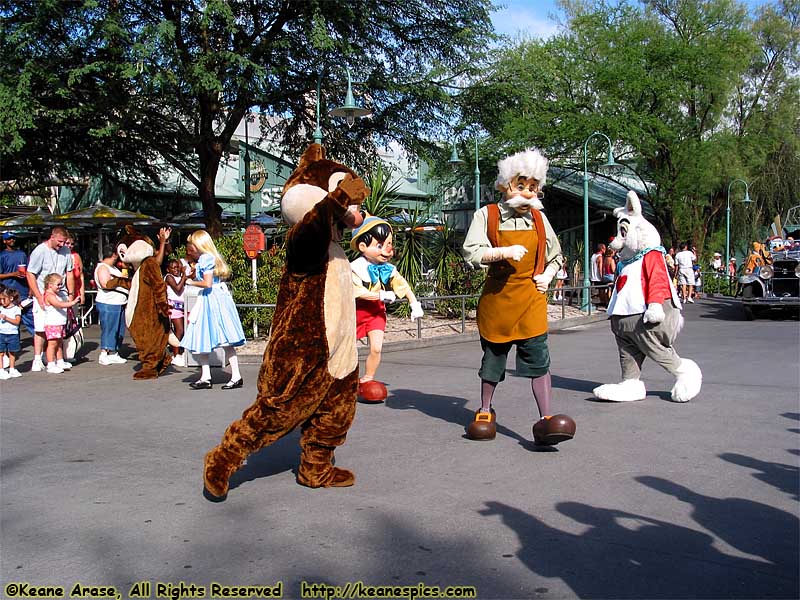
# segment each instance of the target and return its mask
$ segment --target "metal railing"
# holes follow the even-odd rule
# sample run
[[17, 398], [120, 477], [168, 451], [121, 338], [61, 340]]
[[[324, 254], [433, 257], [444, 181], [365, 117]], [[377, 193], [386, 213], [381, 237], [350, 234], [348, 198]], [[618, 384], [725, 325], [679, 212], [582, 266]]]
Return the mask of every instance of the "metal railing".
[[[478, 300], [479, 294], [466, 295], [418, 296], [418, 301], [428, 310], [435, 309], [437, 302], [448, 301], [460, 301], [460, 333], [466, 333], [467, 312], [467, 300]], [[561, 303], [561, 318], [565, 319], [566, 306], [576, 305], [579, 310], [582, 302], [582, 297], [585, 286], [580, 286], [565, 286], [557, 290], [562, 293], [560, 300], [553, 301], [552, 296], [556, 288], [551, 286], [548, 292], [548, 304]], [[236, 303], [237, 309], [251, 309], [255, 310], [276, 308], [275, 304], [264, 304]], [[611, 290], [611, 284], [589, 285], [590, 294], [603, 289]], [[415, 321], [417, 332], [417, 339], [422, 339], [424, 317]], [[253, 318], [253, 338], [258, 338], [258, 318]], [[591, 300], [587, 311], [583, 311], [587, 316], [591, 315], [594, 309]], [[393, 305], [407, 302], [407, 299], [398, 299]]]

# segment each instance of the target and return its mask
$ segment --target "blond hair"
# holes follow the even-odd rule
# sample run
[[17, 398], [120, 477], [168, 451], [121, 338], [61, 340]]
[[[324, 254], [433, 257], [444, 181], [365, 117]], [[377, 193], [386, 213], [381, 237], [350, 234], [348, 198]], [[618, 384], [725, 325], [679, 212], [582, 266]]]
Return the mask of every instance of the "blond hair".
[[63, 278], [60, 274], [56, 273], [50, 273], [45, 277], [43, 281], [45, 288], [54, 282], [58, 281], [60, 283]]
[[219, 253], [210, 235], [204, 230], [197, 230], [188, 236], [187, 241], [193, 244], [201, 254], [207, 253], [213, 255], [215, 260], [214, 274], [221, 280], [226, 280], [230, 278], [231, 274], [230, 268], [226, 262]]

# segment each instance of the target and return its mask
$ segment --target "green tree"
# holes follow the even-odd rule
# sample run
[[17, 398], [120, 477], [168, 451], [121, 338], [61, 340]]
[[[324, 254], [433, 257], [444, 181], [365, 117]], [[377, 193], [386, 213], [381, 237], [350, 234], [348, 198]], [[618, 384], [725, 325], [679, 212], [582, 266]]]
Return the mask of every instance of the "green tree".
[[[114, 176], [129, 167], [156, 178], [154, 153], [198, 187], [211, 234], [220, 232], [219, 208], [214, 199], [214, 179], [237, 125], [253, 106], [257, 107], [268, 135], [284, 147], [288, 155], [297, 155], [312, 137], [317, 81], [321, 84], [322, 125], [330, 155], [360, 167], [369, 164], [376, 146], [392, 138], [414, 153], [445, 131], [449, 83], [479, 70], [483, 50], [492, 37], [488, 0], [411, 0], [403, 2], [388, 0], [174, 0], [47, 0], [0, 0], [3, 30], [0, 102], [0, 142], [5, 147], [3, 162], [18, 165], [18, 176], [58, 172], [92, 174], [102, 171]], [[328, 108], [342, 102], [345, 67], [350, 67], [374, 115], [348, 131], [327, 117]], [[80, 136], [57, 135], [64, 124], [81, 132]], [[86, 160], [73, 160], [72, 150], [86, 155]], [[107, 151], [119, 148], [120, 156], [107, 157]]]
[[[727, 184], [736, 177], [753, 179], [776, 155], [796, 169], [785, 176], [784, 190], [797, 189], [787, 182], [796, 179], [797, 109], [796, 84], [797, 6], [796, 0], [783, 1], [779, 9], [767, 10], [754, 22], [741, 6], [728, 0], [652, 0], [642, 3], [576, 2], [563, 2], [567, 17], [564, 32], [550, 39], [517, 42], [501, 50], [485, 76], [458, 96], [464, 122], [477, 124], [491, 135], [483, 144], [488, 164], [510, 152], [534, 145], [542, 148], [553, 161], [582, 169], [583, 141], [596, 129], [619, 141], [615, 153], [646, 186], [657, 224], [667, 242], [692, 237], [700, 247], [710, 228], [724, 224]], [[589, 145], [590, 164], [602, 147]], [[742, 105], [741, 116], [736, 116], [737, 101]]]

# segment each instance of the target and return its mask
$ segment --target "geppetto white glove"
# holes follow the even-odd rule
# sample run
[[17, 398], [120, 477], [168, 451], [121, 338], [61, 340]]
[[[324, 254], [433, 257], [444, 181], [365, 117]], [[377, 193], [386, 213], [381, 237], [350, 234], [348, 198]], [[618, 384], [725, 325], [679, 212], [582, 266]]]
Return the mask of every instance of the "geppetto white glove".
[[390, 304], [396, 300], [396, 294], [392, 291], [388, 291], [380, 290], [379, 292], [380, 300], [388, 304]]
[[423, 317], [424, 313], [420, 301], [410, 303], [411, 311], [410, 318], [412, 322]]
[[518, 261], [529, 251], [523, 245], [514, 245], [509, 247], [504, 247], [490, 248], [485, 251], [481, 259], [482, 264], [487, 264], [504, 260], [511, 260]]
[[544, 272], [540, 274], [533, 277], [537, 290], [541, 293], [546, 293], [551, 282], [554, 277], [557, 270], [551, 265], [546, 268]]
[[660, 323], [664, 320], [665, 316], [664, 310], [662, 304], [654, 302], [648, 304], [648, 307], [643, 316], [644, 323], [651, 323], [656, 324]]

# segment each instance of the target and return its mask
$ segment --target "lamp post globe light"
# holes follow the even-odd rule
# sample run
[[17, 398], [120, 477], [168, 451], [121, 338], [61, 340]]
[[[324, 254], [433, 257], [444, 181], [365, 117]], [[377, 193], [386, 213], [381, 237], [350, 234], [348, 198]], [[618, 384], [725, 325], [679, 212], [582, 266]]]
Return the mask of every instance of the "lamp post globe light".
[[598, 131], [596, 131], [587, 137], [584, 143], [583, 154], [584, 159], [583, 190], [584, 254], [583, 266], [584, 266], [582, 310], [589, 310], [591, 303], [591, 297], [589, 273], [590, 268], [589, 261], [590, 254], [589, 249], [589, 186], [588, 157], [587, 152], [588, 148], [588, 144], [592, 138], [599, 136], [604, 137], [608, 144], [608, 157], [606, 163], [600, 166], [601, 169], [611, 169], [621, 166], [614, 159], [612, 151], [612, 143], [609, 137]]
[[[348, 66], [347, 71], [347, 89], [345, 101], [343, 105], [330, 110], [328, 114], [333, 117], [341, 117], [345, 118], [348, 128], [352, 127], [356, 118], [366, 117], [372, 115], [372, 110], [357, 105], [354, 100], [352, 89], [351, 74]], [[322, 73], [319, 73], [317, 77], [316, 96], [316, 126], [313, 137], [315, 143], [322, 144], [323, 134], [320, 125], [320, 101]]]
[[725, 264], [727, 269], [730, 263], [730, 228], [731, 214], [730, 193], [732, 185], [737, 182], [742, 182], [745, 186], [745, 196], [743, 200], [743, 204], [749, 204], [752, 202], [749, 196], [749, 186], [747, 182], [741, 179], [734, 179], [729, 184], [727, 192], [726, 226], [726, 260]]

